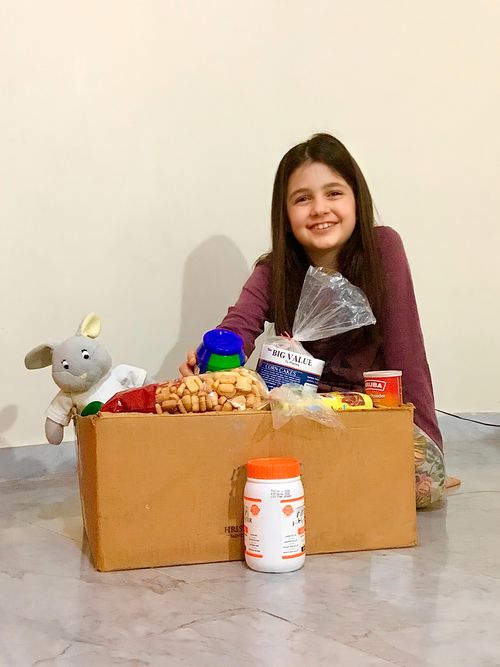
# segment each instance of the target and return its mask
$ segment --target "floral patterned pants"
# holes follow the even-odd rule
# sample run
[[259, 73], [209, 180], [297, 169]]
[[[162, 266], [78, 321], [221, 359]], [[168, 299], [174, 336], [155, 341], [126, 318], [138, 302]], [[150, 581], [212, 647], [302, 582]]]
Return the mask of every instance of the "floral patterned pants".
[[428, 507], [442, 498], [445, 487], [446, 474], [443, 454], [437, 445], [418, 427], [414, 425], [414, 448], [415, 470], [416, 494], [416, 505], [417, 509], [423, 509]]

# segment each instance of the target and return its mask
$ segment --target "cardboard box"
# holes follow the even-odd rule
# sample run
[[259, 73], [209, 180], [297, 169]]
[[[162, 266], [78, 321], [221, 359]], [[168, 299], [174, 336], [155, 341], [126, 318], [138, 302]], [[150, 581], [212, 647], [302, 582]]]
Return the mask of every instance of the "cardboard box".
[[242, 498], [246, 475], [246, 463], [249, 458], [267, 456], [296, 456], [302, 463], [306, 516], [306, 548], [308, 554], [409, 546], [416, 545], [416, 521], [413, 444], [412, 439], [413, 406], [401, 408], [339, 413], [345, 428], [329, 428], [302, 418], [294, 419], [279, 430], [273, 429], [271, 413], [221, 413], [185, 415], [103, 414], [76, 419], [80, 489], [84, 522], [92, 556], [97, 569], [102, 571], [241, 559], [243, 551], [243, 519]]

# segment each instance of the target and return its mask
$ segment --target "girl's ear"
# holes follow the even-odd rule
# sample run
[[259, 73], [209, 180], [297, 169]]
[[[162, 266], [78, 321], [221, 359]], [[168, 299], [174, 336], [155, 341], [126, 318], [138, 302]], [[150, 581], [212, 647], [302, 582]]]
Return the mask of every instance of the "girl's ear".
[[97, 337], [100, 333], [101, 329], [101, 321], [98, 315], [91, 313], [84, 318], [79, 327], [77, 331], [77, 335], [85, 336], [93, 339]]
[[24, 361], [26, 369], [37, 369], [51, 366], [52, 362], [52, 356], [55, 345], [51, 344], [41, 344], [30, 351], [25, 357]]

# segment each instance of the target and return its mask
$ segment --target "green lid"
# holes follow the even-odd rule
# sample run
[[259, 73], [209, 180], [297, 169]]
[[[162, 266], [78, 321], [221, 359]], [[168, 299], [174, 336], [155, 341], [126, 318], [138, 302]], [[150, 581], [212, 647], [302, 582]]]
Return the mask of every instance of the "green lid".
[[207, 371], [215, 372], [220, 371], [228, 370], [240, 367], [242, 366], [240, 355], [236, 354], [227, 356], [225, 354], [224, 356], [212, 353], [210, 356], [207, 366]]

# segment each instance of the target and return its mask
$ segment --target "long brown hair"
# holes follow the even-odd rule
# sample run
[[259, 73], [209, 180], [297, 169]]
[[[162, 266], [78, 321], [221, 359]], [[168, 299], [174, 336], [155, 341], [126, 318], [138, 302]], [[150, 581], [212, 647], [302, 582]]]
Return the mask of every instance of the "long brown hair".
[[[274, 181], [271, 216], [272, 226], [272, 251], [258, 261], [271, 264], [272, 276], [272, 312], [277, 333], [291, 332], [303, 282], [310, 262], [304, 249], [293, 235], [287, 212], [287, 193], [289, 180], [293, 172], [305, 162], [321, 162], [342, 176], [352, 189], [355, 197], [356, 223], [353, 233], [339, 254], [339, 271], [350, 281], [363, 290], [377, 319], [381, 311], [384, 286], [383, 276], [374, 231], [374, 215], [372, 199], [367, 184], [359, 167], [344, 145], [332, 135], [321, 133], [314, 135], [308, 140], [290, 149], [281, 160]], [[378, 326], [365, 328], [364, 335], [373, 340], [379, 339]], [[358, 335], [346, 337], [346, 342], [360, 339]]]

